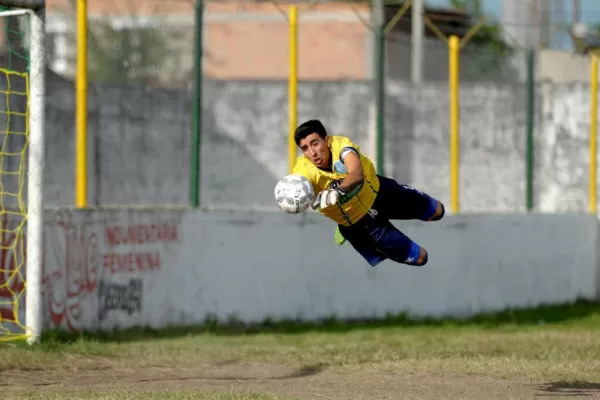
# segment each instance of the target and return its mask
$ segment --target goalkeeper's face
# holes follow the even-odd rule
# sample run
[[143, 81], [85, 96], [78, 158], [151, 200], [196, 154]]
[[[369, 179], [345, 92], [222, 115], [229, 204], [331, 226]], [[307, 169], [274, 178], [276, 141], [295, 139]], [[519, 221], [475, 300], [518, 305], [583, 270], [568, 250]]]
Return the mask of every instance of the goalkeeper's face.
[[316, 133], [312, 133], [299, 142], [299, 146], [305, 156], [316, 166], [320, 168], [326, 168], [330, 165], [331, 154], [328, 143], [327, 137], [323, 138]]

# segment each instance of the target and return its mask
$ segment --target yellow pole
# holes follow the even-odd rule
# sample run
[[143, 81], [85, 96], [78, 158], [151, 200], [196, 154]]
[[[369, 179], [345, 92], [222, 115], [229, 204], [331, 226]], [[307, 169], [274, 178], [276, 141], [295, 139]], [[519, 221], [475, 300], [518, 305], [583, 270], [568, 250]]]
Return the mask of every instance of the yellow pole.
[[77, 66], [76, 89], [76, 155], [75, 174], [76, 178], [75, 187], [76, 207], [81, 208], [87, 207], [87, 30], [87, 0], [77, 0]]
[[453, 35], [449, 39], [449, 107], [450, 113], [449, 117], [450, 123], [450, 187], [451, 209], [453, 213], [459, 213], [459, 63], [460, 41], [458, 37]]
[[459, 146], [460, 142], [459, 137], [459, 61], [460, 49], [481, 29], [486, 18], [482, 17], [465, 35], [461, 41], [457, 36], [451, 35], [448, 39], [438, 27], [433, 24], [429, 18], [425, 15], [424, 22], [442, 41], [448, 42], [449, 52], [449, 100], [450, 144], [450, 199], [451, 211], [455, 213], [459, 213]]
[[598, 55], [594, 54], [591, 57], [590, 85], [591, 89], [590, 110], [590, 135], [589, 154], [590, 158], [589, 167], [589, 205], [590, 213], [596, 214], [597, 208], [597, 143], [598, 111]]
[[297, 81], [298, 77], [297, 68], [298, 58], [297, 38], [298, 34], [297, 17], [297, 6], [293, 4], [290, 8], [289, 23], [289, 69], [288, 92], [289, 122], [288, 145], [289, 173], [291, 174], [295, 165], [297, 154], [296, 145], [294, 139], [294, 134], [297, 124]]

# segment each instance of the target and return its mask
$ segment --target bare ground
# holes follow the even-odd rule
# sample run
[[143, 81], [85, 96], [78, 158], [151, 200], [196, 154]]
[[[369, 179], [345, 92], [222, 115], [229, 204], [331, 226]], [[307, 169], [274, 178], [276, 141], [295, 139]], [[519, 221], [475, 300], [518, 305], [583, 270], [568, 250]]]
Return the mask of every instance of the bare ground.
[[15, 370], [0, 372], [0, 386], [4, 398], [17, 398], [25, 392], [32, 390], [52, 393], [58, 395], [81, 390], [99, 391], [120, 389], [128, 392], [174, 390], [186, 390], [266, 393], [299, 399], [356, 400], [391, 399], [472, 399], [476, 400], [549, 398], [587, 399], [600, 398], [600, 383], [533, 383], [516, 379], [499, 379], [477, 376], [460, 376], [402, 373], [372, 369], [330, 369], [317, 366], [294, 369], [284, 365], [266, 364], [240, 364], [231, 362], [220, 365], [208, 365], [191, 368], [110, 368], [86, 369], [78, 371], [44, 370], [25, 371]]
[[0, 400], [19, 399], [47, 400], [52, 399], [159, 400], [279, 400], [302, 399], [308, 400], [443, 399], [479, 400], [548, 398], [557, 399], [600, 399], [600, 306], [596, 308], [567, 308], [563, 322], [543, 323], [539, 315], [532, 315], [522, 324], [489, 325], [397, 326], [279, 332], [252, 334], [236, 334], [165, 331], [156, 336], [123, 335], [112, 339], [79, 338], [71, 341], [53, 340], [31, 348], [14, 344], [0, 345]]

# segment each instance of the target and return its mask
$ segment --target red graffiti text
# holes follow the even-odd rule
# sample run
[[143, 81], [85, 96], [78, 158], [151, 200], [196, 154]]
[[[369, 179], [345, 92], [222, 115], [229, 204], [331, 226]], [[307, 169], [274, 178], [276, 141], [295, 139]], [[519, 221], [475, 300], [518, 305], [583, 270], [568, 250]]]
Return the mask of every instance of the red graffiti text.
[[106, 241], [110, 247], [121, 245], [137, 245], [155, 243], [162, 243], [175, 242], [179, 240], [178, 226], [171, 224], [152, 224], [148, 225], [142, 224], [127, 226], [110, 226], [105, 228]]
[[47, 296], [47, 307], [51, 325], [56, 328], [65, 328], [69, 331], [77, 331], [80, 327], [81, 322], [89, 309], [86, 309], [87, 300], [96, 290], [100, 269], [99, 244], [98, 235], [93, 232], [93, 226], [86, 224], [84, 220], [78, 222], [70, 212], [62, 212], [57, 215], [57, 222], [51, 225], [49, 234], [45, 235], [45, 248], [51, 255], [46, 261], [44, 269], [43, 282]]
[[130, 253], [107, 253], [103, 255], [103, 263], [104, 269], [110, 273], [125, 272], [130, 272], [128, 273], [151, 271], [160, 269], [161, 265], [161, 258], [159, 252], [134, 252]]
[[[8, 221], [5, 213], [0, 220], [0, 321], [17, 322], [19, 317], [15, 312], [19, 309], [18, 302], [25, 289], [25, 284], [23, 280], [25, 261], [25, 250], [26, 248], [24, 235], [12, 233], [8, 228]], [[21, 304], [22, 308], [25, 305]]]

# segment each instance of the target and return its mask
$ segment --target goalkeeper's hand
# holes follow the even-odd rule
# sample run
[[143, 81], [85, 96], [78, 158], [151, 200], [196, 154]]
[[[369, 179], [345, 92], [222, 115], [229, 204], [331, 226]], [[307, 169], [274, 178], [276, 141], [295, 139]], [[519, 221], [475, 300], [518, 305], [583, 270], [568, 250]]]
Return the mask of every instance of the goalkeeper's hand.
[[313, 210], [323, 209], [331, 206], [336, 204], [340, 198], [344, 193], [339, 189], [325, 189], [318, 194], [313, 201], [312, 206]]

